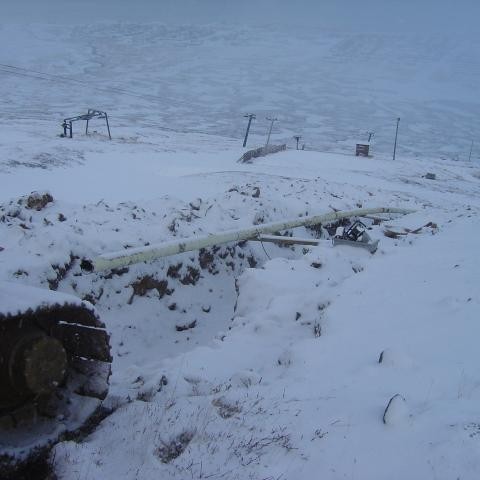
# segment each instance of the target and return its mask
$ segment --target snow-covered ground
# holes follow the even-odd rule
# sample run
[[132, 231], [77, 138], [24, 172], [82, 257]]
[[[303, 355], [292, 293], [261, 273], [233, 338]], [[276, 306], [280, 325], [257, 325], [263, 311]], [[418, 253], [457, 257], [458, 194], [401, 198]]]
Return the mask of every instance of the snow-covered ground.
[[[2, 146], [2, 163], [42, 163], [42, 133], [51, 138], [60, 131], [59, 124], [63, 118], [82, 113], [88, 108], [106, 110], [111, 116], [113, 135], [129, 143], [148, 142], [163, 135], [162, 148], [176, 148], [168, 140], [168, 130], [205, 133], [241, 139], [246, 123], [243, 113], [257, 113], [251, 132], [263, 138], [269, 126], [265, 116], [278, 117], [273, 138], [292, 142], [292, 135], [302, 135], [307, 148], [350, 153], [357, 139], [367, 140], [367, 131], [374, 131], [375, 151], [391, 154], [397, 117], [401, 118], [399, 136], [399, 153], [423, 156], [468, 159], [471, 141], [480, 127], [480, 107], [477, 98], [477, 87], [480, 75], [480, 39], [447, 30], [439, 33], [375, 33], [376, 25], [365, 25], [365, 32], [340, 32], [310, 27], [291, 30], [281, 26], [187, 25], [93, 23], [74, 26], [3, 25], [0, 29], [0, 43], [13, 46], [2, 51], [0, 62], [2, 124], [13, 124], [25, 142], [26, 130], [35, 150]], [[51, 161], [59, 161], [66, 146], [60, 142]], [[71, 153], [78, 162], [82, 160], [83, 149]], [[33, 132], [24, 125], [39, 122]]]
[[[478, 243], [480, 202], [480, 168], [475, 151], [467, 162], [473, 132], [479, 129], [479, 104], [472, 100], [478, 81], [478, 49], [475, 43], [435, 36], [353, 34], [309, 31], [294, 36], [275, 27], [184, 26], [105, 24], [78, 27], [2, 25], [0, 42], [13, 42], [19, 48], [1, 52], [0, 184], [0, 280], [55, 289], [93, 302], [111, 334], [113, 369], [110, 392], [104, 404], [113, 411], [85, 441], [58, 443], [51, 457], [58, 479], [171, 479], [448, 478], [477, 479], [480, 471], [480, 378], [476, 369], [479, 337]], [[326, 230], [295, 229], [295, 236], [322, 235], [319, 247], [284, 247], [253, 242], [188, 253], [112, 272], [86, 273], [79, 268], [82, 259], [113, 251], [328, 211], [378, 206], [410, 208], [417, 212], [371, 226], [370, 236], [381, 241], [377, 253], [329, 243]], [[280, 117], [273, 140], [292, 143], [291, 136], [301, 132], [308, 147], [306, 151], [288, 151], [239, 165], [244, 117], [249, 110], [258, 114], [250, 144], [263, 144], [266, 113]], [[113, 140], [106, 139], [103, 124], [91, 124], [96, 133], [86, 138], [79, 126], [73, 139], [58, 138], [60, 120], [92, 106], [110, 112]], [[374, 158], [354, 157], [352, 144], [368, 130], [375, 130]], [[32, 190], [49, 191], [54, 199], [40, 210], [28, 208], [26, 197]], [[390, 159], [396, 116], [401, 116], [401, 139], [395, 163]]]

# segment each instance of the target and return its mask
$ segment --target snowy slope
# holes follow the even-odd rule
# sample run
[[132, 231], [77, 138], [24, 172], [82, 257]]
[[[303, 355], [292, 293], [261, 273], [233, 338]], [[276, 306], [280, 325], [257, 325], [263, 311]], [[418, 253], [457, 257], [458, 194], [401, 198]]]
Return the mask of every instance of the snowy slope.
[[[399, 152], [403, 154], [468, 159], [470, 143], [479, 127], [479, 104], [475, 94], [480, 74], [479, 41], [476, 36], [462, 36], [450, 31], [436, 32], [374, 33], [371, 29], [365, 32], [334, 32], [319, 28], [288, 29], [273, 25], [261, 27], [217, 24], [188, 26], [156, 24], [101, 24], [74, 26], [21, 26], [4, 24], [0, 30], [0, 42], [15, 46], [3, 51], [0, 60], [2, 123], [12, 125], [25, 139], [25, 125], [36, 121], [36, 157], [47, 153], [63, 158], [65, 142], [55, 142], [54, 153], [45, 144], [37, 145], [41, 138], [50, 139], [59, 132], [58, 125], [63, 118], [78, 114], [91, 107], [110, 112], [114, 137], [124, 135], [123, 127], [129, 127], [129, 137], [152, 137], [154, 131], [161, 135], [169, 130], [201, 132], [241, 139], [245, 126], [244, 113], [256, 112], [258, 119], [253, 125], [253, 133], [261, 137], [253, 141], [262, 142], [268, 126], [264, 116], [275, 115], [279, 120], [274, 130], [275, 139], [291, 141], [292, 135], [301, 134], [308, 148], [350, 153], [357, 138], [366, 139], [366, 132], [374, 130], [376, 153], [391, 154], [397, 117], [401, 117]], [[22, 146], [14, 150], [3, 145], [2, 163], [23, 162]], [[81, 163], [81, 155], [73, 151], [72, 158]]]
[[[113, 412], [84, 441], [59, 443], [51, 456], [58, 479], [182, 479], [187, 478], [270, 479], [347, 478], [370, 479], [478, 478], [479, 425], [478, 408], [480, 379], [476, 370], [479, 302], [477, 245], [480, 205], [480, 168], [475, 144], [471, 162], [466, 161], [480, 117], [476, 94], [480, 66], [477, 40], [448, 33], [401, 33], [343, 32], [314, 28], [290, 30], [277, 26], [176, 25], [110, 23], [82, 25], [1, 25], [0, 42], [11, 47], [0, 52], [0, 281], [51, 288], [93, 303], [111, 335], [113, 366], [110, 392], [104, 405]], [[332, 247], [326, 230], [296, 229], [295, 236], [321, 236], [320, 246], [286, 248], [253, 242], [188, 253], [116, 271], [89, 274], [81, 270], [81, 261], [102, 253], [289, 218], [377, 205], [415, 209], [416, 213], [371, 225], [370, 235], [381, 242], [376, 255], [346, 247]], [[307, 151], [292, 150], [239, 165], [244, 122], [243, 113], [257, 112], [249, 145], [263, 145], [267, 113], [278, 116], [273, 138], [293, 145], [292, 135], [302, 133]], [[85, 137], [79, 124], [72, 140], [58, 137], [60, 120], [92, 106], [110, 113], [113, 141], [106, 139], [103, 124], [92, 122], [93, 135]], [[373, 158], [353, 157], [353, 144], [374, 129]], [[32, 190], [49, 191], [54, 199], [39, 211], [28, 207], [27, 197]], [[390, 160], [396, 116], [402, 117], [397, 162]]]
[[[361, 478], [402, 478], [434, 478], [433, 470], [460, 472], [464, 478], [475, 478], [477, 380], [474, 369], [478, 290], [474, 280], [477, 267], [474, 236], [478, 228], [479, 194], [478, 167], [467, 163], [428, 162], [428, 169], [437, 173], [437, 181], [422, 178], [425, 165], [412, 161], [396, 162], [294, 151], [268, 157], [237, 171], [236, 151], [224, 152], [224, 160], [233, 170], [197, 174], [197, 191], [182, 190], [183, 175], [173, 177], [184, 200], [168, 196], [148, 201], [78, 204], [59, 199], [38, 212], [26, 209], [24, 199], [3, 204], [1, 268], [4, 278], [17, 283], [49, 286], [93, 301], [112, 335], [114, 360], [110, 394], [104, 405], [115, 410], [85, 443], [63, 443], [55, 449], [55, 467], [60, 478], [157, 478], [178, 478], [207, 476], [233, 478], [308, 478], [317, 470], [334, 478], [351, 475]], [[81, 274], [80, 259], [105, 251], [243, 226], [258, 222], [327, 211], [332, 207], [347, 209], [357, 206], [392, 205], [418, 209], [418, 213], [373, 228], [371, 235], [382, 240], [377, 255], [345, 247], [333, 248], [326, 239], [303, 255], [302, 247], [291, 249], [248, 243], [241, 247], [220, 249], [203, 268], [195, 252], [112, 274]], [[407, 400], [407, 410], [393, 426], [382, 424], [383, 409], [397, 392]], [[430, 222], [439, 226], [395, 239], [384, 237], [383, 230], [415, 229]], [[146, 275], [166, 284], [142, 293], [135, 288]], [[208, 164], [209, 153], [197, 154], [198, 160]], [[116, 173], [119, 178], [129, 175], [119, 164]], [[154, 198], [155, 191], [145, 189], [141, 195]], [[375, 363], [384, 350], [385, 365]], [[373, 457], [384, 459], [372, 470]], [[437, 447], [427, 445], [445, 437]]]
[[[263, 270], [249, 270], [239, 280], [240, 293], [231, 332], [210, 348], [197, 349], [163, 365], [163, 370], [172, 380], [149, 402], [136, 401], [117, 410], [85, 444], [59, 444], [54, 455], [60, 478], [174, 478], [399, 478], [478, 478], [478, 420], [479, 382], [476, 368], [478, 301], [476, 247], [473, 235], [477, 230], [477, 220], [467, 219], [460, 228], [464, 236], [458, 236], [458, 220], [433, 237], [429, 235], [410, 245], [388, 246], [387, 253], [371, 259], [365, 252], [322, 248], [295, 262], [279, 259], [268, 262]], [[407, 400], [404, 411], [391, 413], [387, 425], [381, 420], [390, 397], [399, 393]], [[311, 268], [312, 259], [323, 262], [321, 269]], [[384, 363], [378, 364], [380, 352], [384, 352]], [[359, 274], [352, 275], [352, 259]]]

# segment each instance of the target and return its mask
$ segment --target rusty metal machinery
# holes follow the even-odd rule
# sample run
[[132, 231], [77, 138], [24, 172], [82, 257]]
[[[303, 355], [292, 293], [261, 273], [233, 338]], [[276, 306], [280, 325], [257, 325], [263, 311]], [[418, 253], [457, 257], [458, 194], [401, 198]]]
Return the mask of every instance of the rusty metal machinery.
[[14, 478], [19, 467], [30, 461], [54, 443], [83, 426], [96, 411], [107, 394], [111, 360], [109, 338], [104, 325], [97, 316], [92, 306], [73, 297], [36, 288], [0, 283], [0, 295], [5, 300], [0, 311], [0, 466], [1, 478]]
[[332, 240], [334, 246], [341, 245], [345, 245], [363, 248], [373, 254], [377, 250], [379, 241], [378, 239], [373, 241], [368, 234], [366, 225], [361, 222], [362, 221], [357, 220], [349, 228], [339, 227], [336, 233]]

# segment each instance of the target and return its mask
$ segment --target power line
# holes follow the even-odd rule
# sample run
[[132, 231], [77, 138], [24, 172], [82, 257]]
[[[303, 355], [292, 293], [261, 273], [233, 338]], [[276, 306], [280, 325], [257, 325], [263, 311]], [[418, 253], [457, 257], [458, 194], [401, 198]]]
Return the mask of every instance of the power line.
[[[82, 80], [59, 75], [42, 72], [37, 70], [29, 69], [7, 64], [0, 63], [0, 74], [2, 73], [19, 77], [23, 77], [53, 82], [60, 82], [69, 83], [73, 82], [84, 86], [88, 86], [98, 91], [109, 93], [116, 93], [141, 99], [147, 102], [158, 102], [164, 105], [167, 101], [176, 103], [176, 105], [192, 106], [188, 102], [176, 100], [171, 98], [148, 94], [139, 94], [122, 88], [114, 87], [103, 87], [98, 85], [94, 82], [87, 80]], [[151, 120], [147, 126], [154, 126], [165, 131], [185, 133], [193, 133], [211, 135], [212, 133], [199, 130], [192, 130], [184, 128], [178, 129], [166, 127], [156, 124], [152, 124]], [[48, 119], [43, 116], [34, 119]]]
[[12, 75], [38, 79], [47, 81], [75, 83], [91, 87], [99, 91], [110, 93], [118, 93], [147, 101], [153, 101], [160, 102], [164, 104], [166, 100], [173, 101], [178, 104], [190, 106], [190, 103], [166, 97], [161, 97], [157, 95], [147, 94], [140, 94], [123, 88], [115, 87], [108, 87], [100, 86], [94, 82], [89, 80], [84, 80], [48, 73], [7, 64], [0, 63], [0, 73], [3, 73]]
[[33, 78], [49, 81], [56, 81], [71, 82], [89, 86], [97, 90], [107, 92], [109, 93], [114, 92], [149, 100], [165, 100], [160, 97], [148, 94], [147, 95], [134, 93], [118, 87], [104, 87], [96, 85], [95, 82], [62, 76], [25, 68], [0, 63], [0, 72], [19, 76], [23, 76]]

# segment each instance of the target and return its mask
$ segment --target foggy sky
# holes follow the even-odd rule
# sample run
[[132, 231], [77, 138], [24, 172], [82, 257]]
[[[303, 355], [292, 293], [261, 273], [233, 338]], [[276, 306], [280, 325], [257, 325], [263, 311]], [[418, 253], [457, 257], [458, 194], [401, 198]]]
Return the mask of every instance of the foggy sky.
[[214, 23], [218, 22], [254, 24], [304, 25], [336, 30], [392, 31], [466, 33], [477, 32], [480, 15], [480, 2], [476, 0], [0, 0], [0, 23], [56, 23], [67, 24], [90, 23], [99, 21], [130, 22], [195, 23]]

